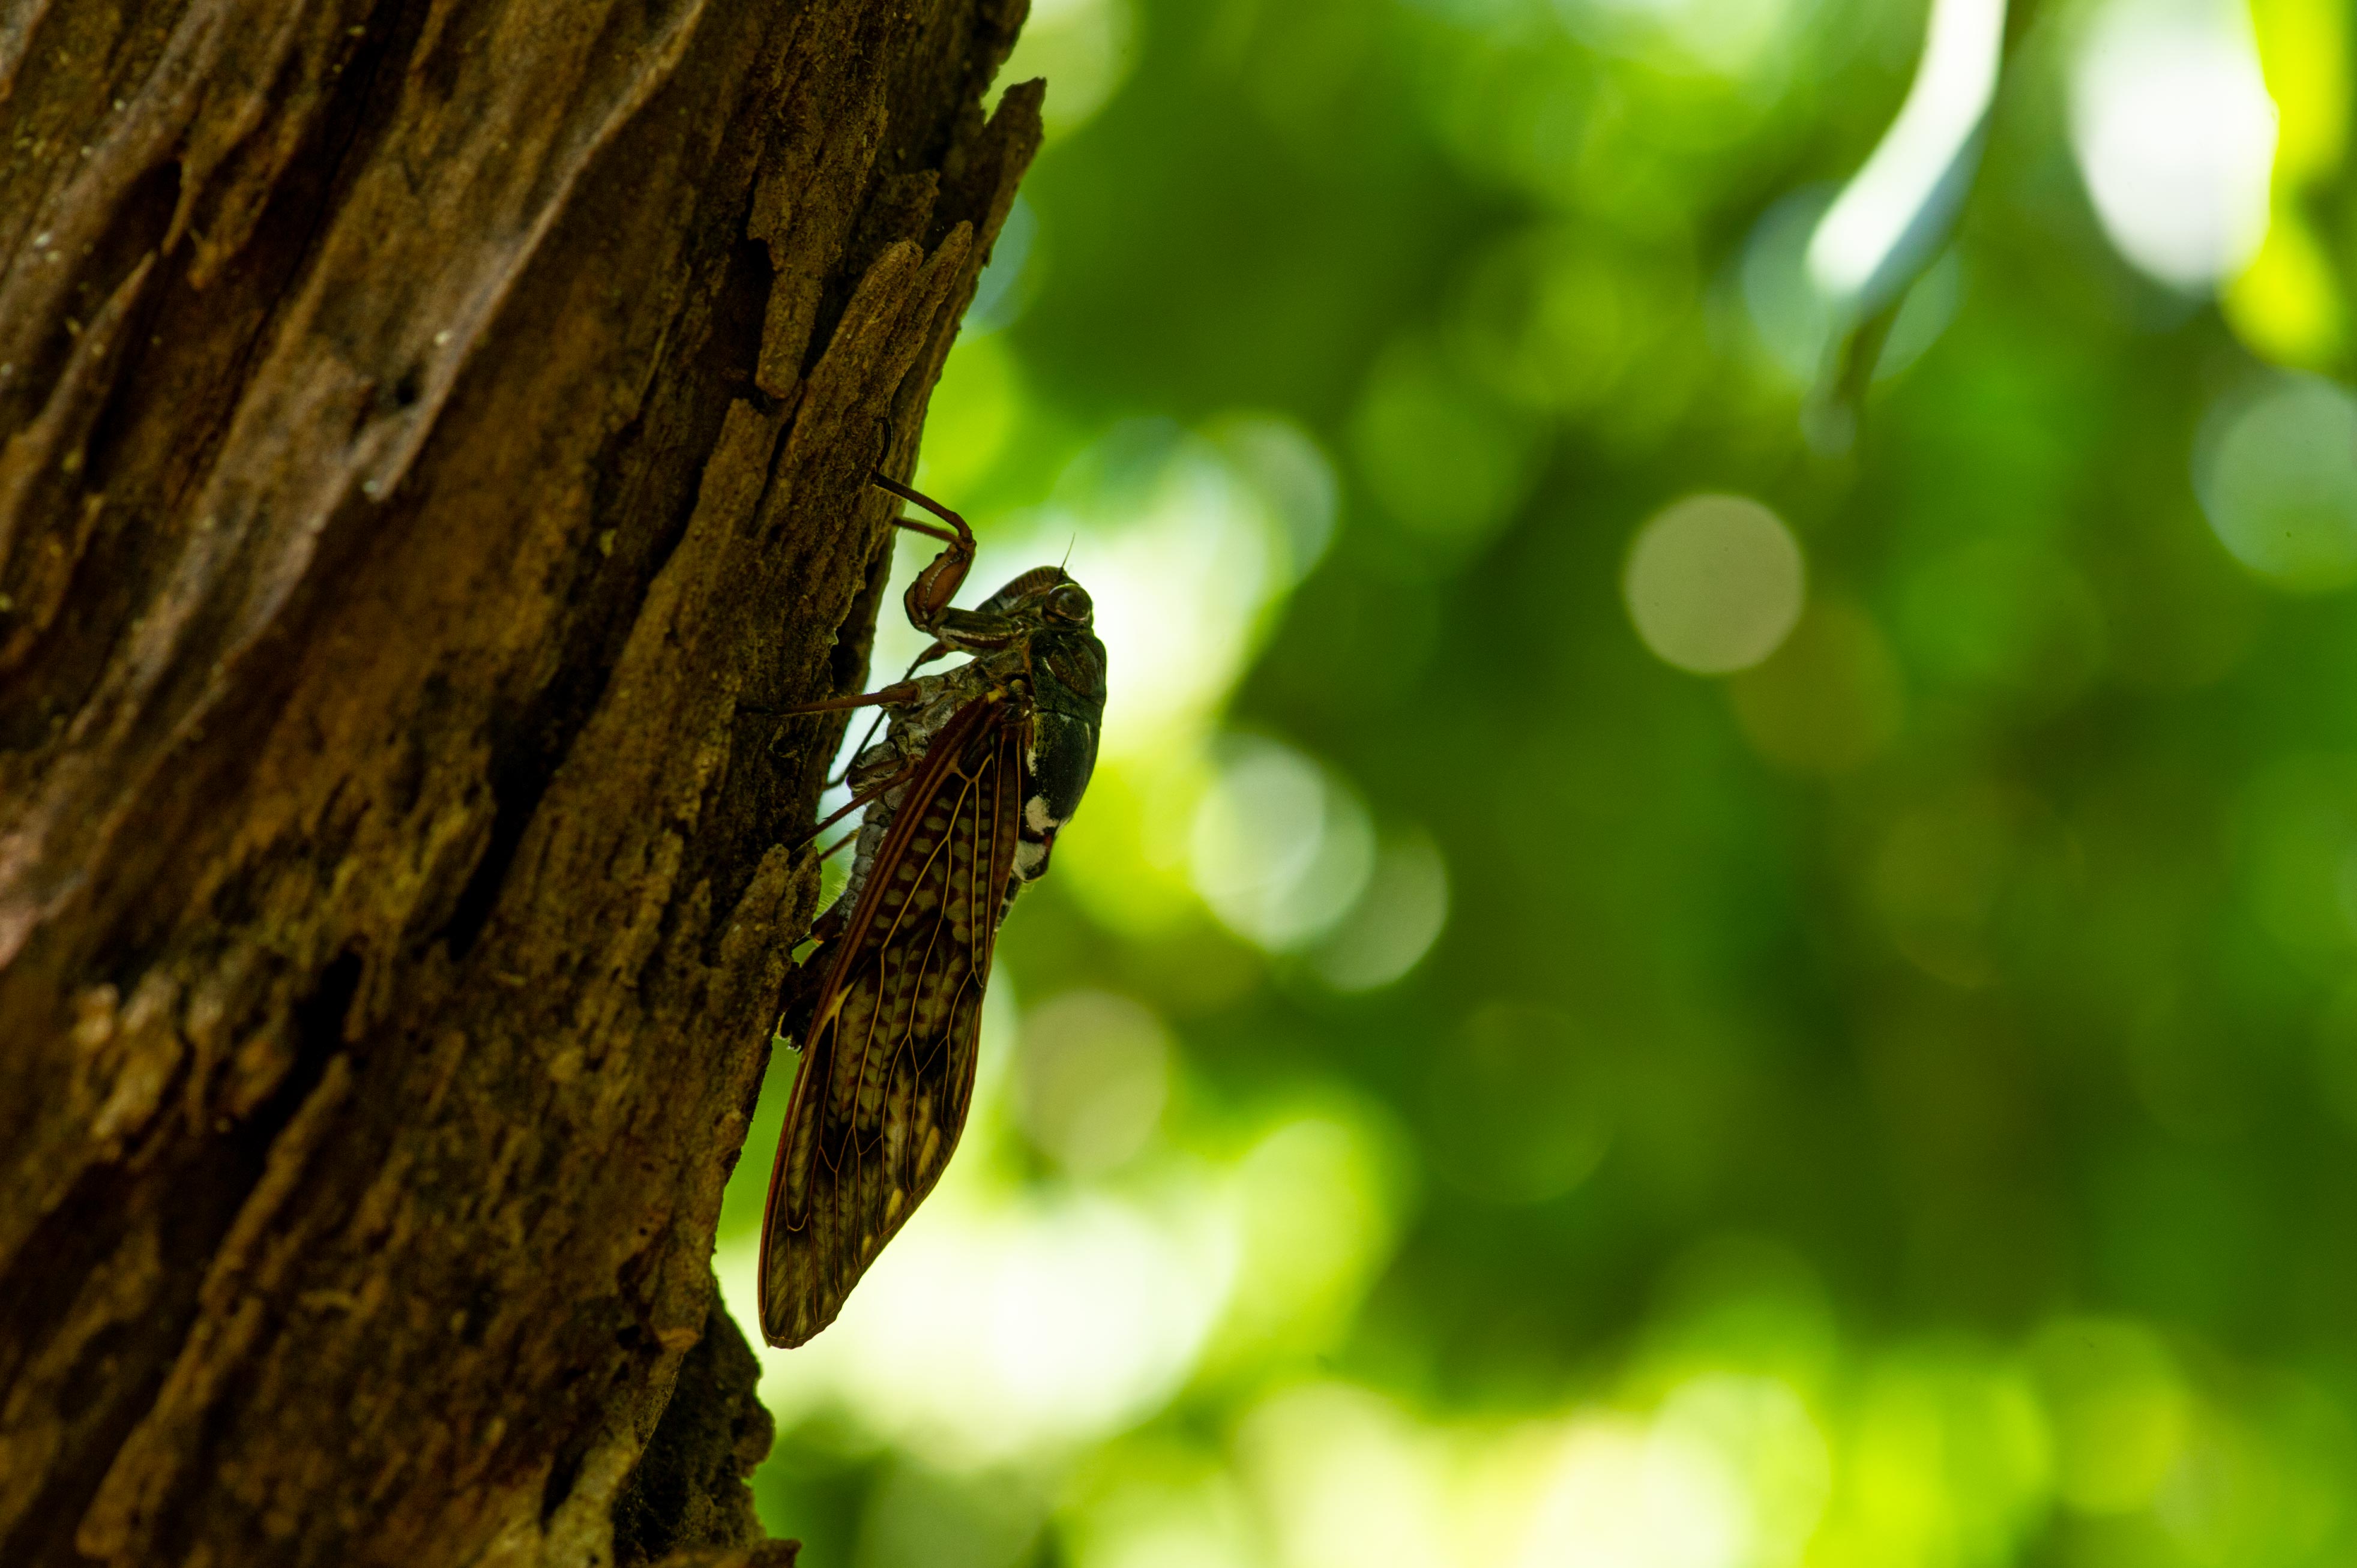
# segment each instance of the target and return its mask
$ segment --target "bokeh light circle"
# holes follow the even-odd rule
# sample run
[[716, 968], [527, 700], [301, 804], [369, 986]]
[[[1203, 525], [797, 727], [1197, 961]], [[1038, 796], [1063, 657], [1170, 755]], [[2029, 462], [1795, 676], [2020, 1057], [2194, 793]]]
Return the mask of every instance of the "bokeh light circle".
[[1160, 1120], [1168, 1092], [1171, 1047], [1168, 1032], [1155, 1013], [1129, 998], [1090, 990], [1065, 993], [1033, 1012], [1025, 1021], [1012, 1100], [1017, 1120], [1034, 1144], [1075, 1174], [1092, 1175], [1117, 1168], [1144, 1148]]
[[1352, 444], [1360, 475], [1383, 508], [1415, 537], [1448, 550], [1468, 551], [1491, 538], [1512, 518], [1536, 473], [1536, 425], [1526, 414], [1503, 404], [1466, 376], [1434, 343], [1410, 339], [1394, 345], [1373, 366], [1352, 421]]
[[2090, 198], [2108, 236], [2128, 260], [2155, 278], [2188, 290], [2208, 288], [2247, 264], [2266, 233], [2277, 119], [2241, 6], [2185, 5], [2163, 0], [2113, 0], [2099, 16], [2074, 64], [2072, 87], [2071, 136]]
[[1860, 606], [1822, 597], [1813, 602], [1776, 654], [1730, 682], [1729, 695], [1739, 726], [1757, 751], [1773, 764], [1796, 773], [1835, 775], [1858, 768], [1883, 752], [1903, 727], [1906, 700], [1899, 665], [1873, 618]]
[[1778, 648], [1800, 618], [1805, 596], [1805, 570], [1801, 547], [1780, 518], [1758, 500], [1734, 495], [1705, 494], [1681, 499], [1649, 520], [1633, 540], [1623, 577], [1623, 596], [1639, 636], [1654, 654], [1677, 668], [1702, 674], [1731, 673], [1759, 664]]
[[1335, 990], [1348, 993], [1372, 990], [1399, 980], [1421, 961], [1446, 926], [1449, 906], [1448, 875], [1444, 856], [1427, 836], [1413, 832], [1382, 847], [1363, 896], [1346, 919], [1315, 955], [1315, 968]]
[[1214, 914], [1232, 930], [1270, 951], [1294, 950], [1327, 933], [1352, 908], [1368, 884], [1375, 858], [1374, 836], [1362, 804], [1312, 758], [1274, 741], [1241, 736], [1231, 738], [1222, 765], [1196, 811], [1189, 837], [1189, 867], [1194, 886]]
[[2278, 587], [2303, 592], [2329, 591], [2357, 581], [2357, 400], [2331, 383], [2311, 377], [2287, 375], [2255, 396], [2229, 401], [2212, 413], [2198, 468], [2198, 487], [2212, 527], [2225, 548], [2246, 568]]

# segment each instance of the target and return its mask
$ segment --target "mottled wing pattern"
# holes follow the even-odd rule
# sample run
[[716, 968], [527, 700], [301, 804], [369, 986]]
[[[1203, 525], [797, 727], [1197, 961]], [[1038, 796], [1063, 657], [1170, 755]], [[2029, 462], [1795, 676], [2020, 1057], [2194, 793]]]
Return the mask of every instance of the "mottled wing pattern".
[[902, 801], [850, 922], [833, 944], [832, 964], [802, 1040], [802, 1059], [771, 1178], [762, 1243], [759, 1314], [770, 1342], [799, 1346], [834, 1321], [854, 1283], [940, 1177], [967, 1117], [982, 1004], [996, 930], [1019, 836], [1026, 715], [1017, 701], [979, 699], [945, 724]]

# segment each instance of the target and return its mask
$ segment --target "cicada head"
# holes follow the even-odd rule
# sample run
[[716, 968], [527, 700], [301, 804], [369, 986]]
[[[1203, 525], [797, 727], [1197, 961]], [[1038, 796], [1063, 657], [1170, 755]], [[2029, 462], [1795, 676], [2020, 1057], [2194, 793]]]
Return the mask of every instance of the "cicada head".
[[1092, 627], [1093, 606], [1087, 594], [1060, 566], [1042, 566], [1025, 572], [1001, 588], [977, 607], [977, 614], [1001, 616], [1042, 624]]
[[1012, 583], [1003, 595], [1025, 585], [1008, 617], [1026, 627], [1027, 660], [1033, 680], [1036, 701], [1044, 711], [1066, 713], [1085, 720], [1092, 733], [1091, 752], [1093, 756], [1093, 733], [1101, 719], [1105, 693], [1105, 650], [1093, 631], [1093, 604], [1087, 591], [1059, 568], [1039, 568]]

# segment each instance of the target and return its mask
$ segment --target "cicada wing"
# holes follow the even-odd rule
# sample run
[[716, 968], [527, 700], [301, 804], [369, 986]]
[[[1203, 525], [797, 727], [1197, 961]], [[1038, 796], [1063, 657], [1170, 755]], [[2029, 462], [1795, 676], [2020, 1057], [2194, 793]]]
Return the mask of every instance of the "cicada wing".
[[771, 1181], [763, 1230], [759, 1294], [763, 1335], [772, 1345], [800, 1346], [832, 1322], [858, 1278], [939, 1179], [963, 1129], [972, 1094], [983, 996], [1005, 890], [1012, 874], [1024, 794], [1022, 726], [1012, 702], [979, 700], [944, 725], [901, 803], [835, 951], [813, 1010]]

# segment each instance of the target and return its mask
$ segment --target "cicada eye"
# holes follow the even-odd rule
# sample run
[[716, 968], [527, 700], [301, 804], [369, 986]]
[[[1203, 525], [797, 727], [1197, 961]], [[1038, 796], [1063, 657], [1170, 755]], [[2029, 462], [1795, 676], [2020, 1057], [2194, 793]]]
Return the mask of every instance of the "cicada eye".
[[1077, 623], [1086, 624], [1092, 615], [1092, 603], [1088, 594], [1077, 584], [1066, 583], [1051, 592], [1047, 600], [1047, 607], [1049, 613], [1060, 618]]

